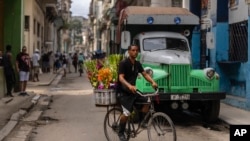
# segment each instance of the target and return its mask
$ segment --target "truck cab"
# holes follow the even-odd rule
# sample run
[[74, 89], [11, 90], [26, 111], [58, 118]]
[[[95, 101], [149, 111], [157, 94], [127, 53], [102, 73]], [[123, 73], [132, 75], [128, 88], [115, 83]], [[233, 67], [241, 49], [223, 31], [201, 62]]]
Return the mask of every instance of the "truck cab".
[[[137, 44], [140, 48], [140, 53], [137, 59], [141, 62], [145, 70], [157, 83], [159, 88], [159, 93], [160, 107], [169, 107], [176, 110], [184, 110], [188, 109], [200, 112], [204, 120], [208, 122], [213, 122], [218, 118], [220, 107], [220, 100], [225, 98], [225, 93], [219, 91], [219, 75], [213, 68], [197, 69], [192, 69], [191, 43], [192, 35], [192, 31], [195, 26], [199, 25], [199, 18], [186, 9], [174, 7], [139, 7], [131, 6], [123, 10], [120, 15], [117, 37], [118, 41], [120, 39], [121, 48], [126, 50], [129, 44]], [[139, 74], [136, 81], [136, 87], [145, 93], [154, 91], [149, 82], [148, 82]]]

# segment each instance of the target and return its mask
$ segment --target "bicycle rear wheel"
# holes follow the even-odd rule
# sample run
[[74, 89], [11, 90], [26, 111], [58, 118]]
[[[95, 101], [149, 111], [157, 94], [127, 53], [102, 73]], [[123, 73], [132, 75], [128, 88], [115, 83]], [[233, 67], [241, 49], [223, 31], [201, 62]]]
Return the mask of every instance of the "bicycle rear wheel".
[[153, 115], [150, 119], [148, 123], [148, 127], [147, 129], [149, 141], [176, 141], [176, 131], [173, 123], [169, 116], [163, 113], [159, 112], [158, 112], [154, 114]]
[[108, 141], [119, 141], [118, 133], [119, 129], [119, 126], [120, 118], [122, 114], [122, 109], [118, 108], [112, 108], [112, 109], [108, 111], [105, 117], [104, 122], [104, 132], [106, 137]]

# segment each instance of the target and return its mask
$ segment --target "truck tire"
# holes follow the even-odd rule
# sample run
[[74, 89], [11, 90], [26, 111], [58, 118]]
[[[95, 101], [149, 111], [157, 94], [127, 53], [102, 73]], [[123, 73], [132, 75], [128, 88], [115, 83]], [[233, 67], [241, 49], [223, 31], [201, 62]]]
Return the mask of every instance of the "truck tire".
[[213, 100], [211, 101], [206, 101], [204, 104], [204, 106], [201, 112], [203, 113], [201, 113], [202, 115], [203, 121], [210, 123], [211, 123], [215, 122], [218, 118], [220, 110], [220, 100]]

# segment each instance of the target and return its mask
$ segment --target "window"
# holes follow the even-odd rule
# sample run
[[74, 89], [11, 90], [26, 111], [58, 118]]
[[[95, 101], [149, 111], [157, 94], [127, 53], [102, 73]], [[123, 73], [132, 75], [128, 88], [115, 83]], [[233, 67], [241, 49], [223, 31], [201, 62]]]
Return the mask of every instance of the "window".
[[166, 42], [166, 38], [147, 38], [149, 39], [144, 39], [143, 43], [144, 45], [144, 50], [148, 51], [157, 50], [165, 49], [167, 48], [166, 45], [167, 45]]
[[167, 41], [167, 49], [175, 50], [188, 51], [189, 51], [189, 50], [186, 40], [182, 39], [180, 39], [168, 38]]
[[37, 23], [37, 35], [39, 38], [40, 34], [40, 23]]
[[25, 20], [24, 27], [26, 31], [28, 31], [30, 26], [29, 21], [30, 21], [30, 17], [29, 16], [25, 16]]
[[234, 61], [247, 62], [248, 60], [248, 52], [247, 54], [248, 46], [248, 21], [243, 21], [241, 22], [232, 24], [231, 23], [229, 27], [230, 33], [229, 31], [230, 37], [229, 38], [230, 42], [229, 53], [229, 61]]
[[34, 18], [33, 23], [33, 33], [36, 34], [36, 20]]
[[144, 47], [143, 45], [145, 51], [149, 51], [164, 50], [176, 50], [185, 51], [189, 51], [188, 45], [186, 41], [187, 40], [182, 39], [170, 38], [147, 38], [149, 39], [144, 39], [143, 43]]

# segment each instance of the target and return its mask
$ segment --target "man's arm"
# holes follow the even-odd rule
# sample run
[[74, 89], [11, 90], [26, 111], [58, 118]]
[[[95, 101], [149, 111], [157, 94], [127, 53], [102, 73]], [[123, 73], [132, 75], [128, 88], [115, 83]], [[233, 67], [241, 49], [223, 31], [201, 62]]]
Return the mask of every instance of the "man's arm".
[[152, 87], [157, 88], [158, 87], [156, 82], [151, 78], [149, 74], [148, 74], [144, 71], [143, 70], [142, 74], [145, 79], [149, 82], [151, 83]]
[[136, 93], [136, 87], [127, 82], [124, 78], [124, 74], [119, 74], [119, 81], [120, 81], [122, 85], [126, 86], [132, 93]]

